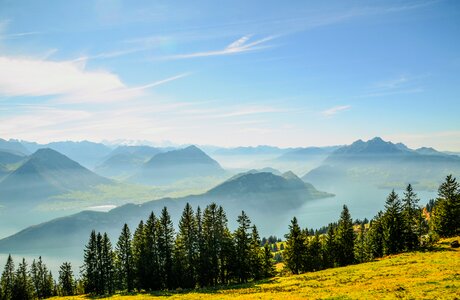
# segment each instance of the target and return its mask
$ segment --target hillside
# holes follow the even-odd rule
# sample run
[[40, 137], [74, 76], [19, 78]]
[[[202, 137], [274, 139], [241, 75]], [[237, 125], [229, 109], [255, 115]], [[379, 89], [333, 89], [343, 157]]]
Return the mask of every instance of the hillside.
[[[290, 276], [275, 277], [269, 280], [246, 284], [212, 289], [202, 289], [188, 293], [183, 291], [160, 292], [150, 295], [146, 294], [122, 296], [118, 295], [113, 296], [108, 299], [132, 300], [151, 299], [177, 299], [181, 300], [204, 299], [333, 299], [393, 299], [397, 298], [412, 299], [458, 299], [460, 295], [459, 271], [460, 265], [460, 248], [453, 249], [448, 246], [451, 239], [440, 242], [432, 252], [416, 252], [390, 256], [377, 261], [356, 265]], [[84, 295], [73, 297], [57, 297], [52, 299], [86, 299]]]
[[168, 184], [185, 178], [194, 177], [201, 177], [221, 175], [225, 172], [219, 164], [219, 163], [210, 157], [196, 146], [190, 146], [183, 149], [169, 151], [164, 153], [160, 153], [154, 156], [143, 165], [139, 173], [130, 178], [130, 181], [143, 184], [158, 185]]
[[83, 189], [100, 184], [107, 184], [111, 181], [93, 173], [74, 161], [56, 151], [49, 149], [40, 149], [33, 154], [18, 168], [0, 182], [0, 198], [3, 204], [7, 203], [8, 205], [17, 204], [25, 201], [29, 203], [36, 203], [48, 197], [70, 191]]
[[[298, 208], [312, 200], [326, 198], [334, 195], [316, 190], [312, 185], [302, 182], [298, 177], [291, 173], [278, 176], [271, 173], [252, 173], [235, 177], [223, 183], [203, 194], [178, 198], [164, 198], [137, 205], [133, 204], [127, 204], [113, 209], [105, 213], [101, 213], [85, 211], [72, 215], [29, 227], [7, 238], [0, 240], [0, 251], [9, 251], [13, 252], [40, 249], [43, 254], [48, 250], [64, 247], [74, 247], [80, 249], [87, 239], [89, 232], [93, 229], [100, 231], [107, 231], [112, 238], [116, 238], [123, 223], [127, 223], [133, 228], [152, 211], [158, 215], [163, 207], [167, 207], [175, 225], [187, 201], [195, 208], [199, 205], [203, 208], [210, 203], [215, 202], [224, 206], [227, 213], [230, 228], [236, 228], [236, 219], [243, 208], [260, 230], [261, 235], [268, 235], [280, 229], [280, 224], [287, 224], [289, 219]], [[56, 235], [56, 230], [67, 233], [64, 235]], [[272, 188], [281, 189], [275, 192]]]

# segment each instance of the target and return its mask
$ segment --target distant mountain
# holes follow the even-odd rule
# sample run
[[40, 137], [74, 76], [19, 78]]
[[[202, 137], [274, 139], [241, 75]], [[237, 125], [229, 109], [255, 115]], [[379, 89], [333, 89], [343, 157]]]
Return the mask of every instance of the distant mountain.
[[90, 169], [94, 168], [98, 164], [113, 150], [104, 144], [87, 141], [73, 142], [75, 141], [63, 141], [61, 142], [53, 142], [45, 145], [41, 148], [50, 148], [59, 152], [69, 157], [69, 158]]
[[168, 184], [181, 179], [195, 177], [203, 177], [221, 175], [225, 172], [224, 171], [217, 161], [214, 160], [201, 150], [195, 146], [190, 146], [183, 149], [175, 150], [157, 154], [144, 164], [138, 174], [137, 174], [130, 178], [130, 181], [145, 184], [159, 185], [164, 184]]
[[289, 149], [284, 149], [276, 147], [271, 146], [259, 145], [261, 146], [251, 147], [244, 147], [226, 148], [222, 148], [218, 149], [213, 152], [214, 155], [256, 155], [281, 154], [285, 152], [291, 150]]
[[365, 183], [373, 183], [384, 184], [389, 182], [394, 183], [405, 183], [409, 182], [416, 183], [420, 182], [426, 183], [442, 179], [448, 174], [460, 175], [460, 158], [452, 155], [447, 155], [430, 148], [422, 148], [413, 150], [402, 144], [396, 144], [384, 141], [377, 137], [366, 142], [359, 140], [348, 146], [342, 147], [331, 153], [321, 165], [307, 173], [302, 179], [324, 187], [324, 183], [330, 184], [335, 182], [344, 181], [353, 181]]
[[0, 165], [16, 164], [16, 163], [20, 162], [26, 158], [26, 156], [17, 152], [11, 152], [7, 150], [0, 150]]
[[19, 141], [15, 140], [7, 140], [9, 141], [0, 138], [0, 151], [8, 152], [19, 155], [26, 155], [30, 153]]
[[0, 252], [5, 251], [11, 252], [29, 250], [40, 249], [41, 253], [66, 247], [73, 247], [80, 251], [86, 242], [91, 230], [107, 231], [113, 239], [118, 235], [122, 225], [126, 222], [133, 230], [140, 220], [146, 218], [152, 210], [157, 216], [163, 207], [167, 207], [176, 226], [184, 206], [188, 202], [196, 209], [197, 205], [203, 207], [213, 202], [223, 206], [227, 214], [229, 225], [233, 230], [236, 226], [236, 217], [244, 210], [255, 224], [257, 224], [262, 235], [268, 235], [279, 229], [279, 222], [288, 222], [284, 217], [294, 215], [295, 211], [304, 204], [311, 200], [334, 196], [327, 193], [316, 190], [311, 184], [305, 183], [294, 174], [289, 172], [279, 176], [270, 173], [262, 172], [234, 177], [213, 188], [205, 194], [174, 199], [169, 198], [152, 201], [139, 205], [129, 204], [116, 208], [106, 213], [85, 211], [71, 216], [57, 219], [28, 228], [14, 235], [0, 241]]
[[95, 168], [95, 172], [101, 175], [109, 177], [120, 177], [133, 175], [136, 170], [137, 170], [145, 163], [157, 154], [163, 152], [163, 149], [146, 146], [119, 146], [110, 153], [107, 159]]
[[325, 159], [328, 155], [339, 148], [339, 146], [332, 146], [330, 147], [311, 147], [296, 149], [285, 153], [280, 156], [275, 160], [280, 161], [295, 161], [304, 162], [316, 160], [321, 160]]
[[18, 168], [0, 182], [0, 201], [8, 206], [26, 202], [29, 203], [36, 203], [48, 197], [71, 191], [82, 190], [100, 184], [109, 184], [111, 181], [95, 174], [74, 161], [54, 150], [50, 149], [39, 149], [33, 154]]

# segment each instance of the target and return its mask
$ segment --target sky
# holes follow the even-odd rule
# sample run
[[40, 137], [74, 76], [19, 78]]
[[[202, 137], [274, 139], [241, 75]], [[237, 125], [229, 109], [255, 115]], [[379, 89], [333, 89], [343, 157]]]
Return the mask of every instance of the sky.
[[412, 147], [429, 146], [442, 150], [460, 151], [460, 2], [455, 0], [405, 1], [158, 1], [87, 0], [47, 1], [0, 0], [0, 137], [42, 142], [70, 140], [110, 141], [123, 140], [170, 141], [174, 143], [227, 146], [272, 145], [286, 147], [337, 145], [377, 136], [396, 142], [403, 142]]

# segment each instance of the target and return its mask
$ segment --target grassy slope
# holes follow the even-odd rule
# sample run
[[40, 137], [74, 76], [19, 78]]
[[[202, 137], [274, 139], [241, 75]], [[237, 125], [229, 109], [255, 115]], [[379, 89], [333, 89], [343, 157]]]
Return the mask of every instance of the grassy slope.
[[[189, 299], [309, 299], [392, 299], [396, 298], [413, 299], [460, 299], [460, 249], [451, 249], [448, 244], [452, 239], [441, 242], [438, 248], [431, 252], [421, 252], [409, 253], [387, 257], [378, 261], [362, 264], [293, 276], [281, 277], [276, 277], [266, 281], [217, 290], [207, 289], [189, 293], [173, 292], [169, 293], [165, 292], [154, 294], [159, 298], [184, 300]], [[109, 299], [131, 300], [152, 299], [152, 295], [121, 296], [117, 295]], [[83, 296], [66, 298], [62, 297], [53, 299], [87, 299]]]

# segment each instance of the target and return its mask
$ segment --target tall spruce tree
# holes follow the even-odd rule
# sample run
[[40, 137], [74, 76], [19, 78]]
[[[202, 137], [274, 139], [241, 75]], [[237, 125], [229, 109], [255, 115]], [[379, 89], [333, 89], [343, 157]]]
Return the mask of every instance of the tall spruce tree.
[[402, 211], [401, 202], [398, 195], [393, 190], [387, 198], [385, 205], [385, 211], [383, 217], [383, 255], [393, 254], [401, 252], [404, 248], [404, 224], [402, 215]]
[[85, 293], [93, 294], [97, 292], [98, 270], [97, 262], [98, 258], [97, 253], [97, 238], [95, 230], [93, 230], [90, 235], [88, 243], [85, 247], [84, 254], [84, 262], [82, 270], [82, 274], [84, 286]]
[[345, 204], [341, 213], [340, 219], [338, 223], [336, 235], [337, 253], [337, 262], [339, 266], [343, 266], [354, 263], [354, 237], [353, 222], [348, 209]]
[[310, 266], [310, 270], [315, 271], [317, 271], [323, 269], [322, 256], [323, 256], [321, 240], [320, 241], [320, 236], [318, 231], [316, 231], [314, 236], [308, 240], [308, 252], [310, 260], [309, 264]]
[[172, 222], [170, 216], [166, 207], [164, 207], [161, 212], [161, 215], [159, 220], [158, 235], [158, 241], [159, 263], [160, 271], [162, 282], [162, 287], [170, 289], [174, 287], [175, 278], [173, 272], [173, 260], [174, 238], [174, 231]]
[[263, 271], [264, 273], [263, 264], [263, 255], [261, 247], [261, 242], [256, 225], [252, 225], [252, 229], [250, 245], [250, 259], [251, 277], [255, 279], [256, 280], [260, 279], [264, 276]]
[[445, 180], [440, 186], [438, 190], [438, 197], [433, 208], [431, 221], [432, 223], [433, 230], [442, 237], [448, 237], [460, 234], [460, 185], [452, 175], [448, 175]]
[[12, 255], [9, 255], [3, 271], [2, 273], [0, 285], [1, 285], [2, 295], [2, 299], [6, 299], [7, 300], [12, 298], [13, 296], [13, 291], [15, 279], [15, 269], [13, 260], [11, 256]]
[[379, 211], [378, 213], [370, 223], [368, 232], [366, 238], [365, 242], [366, 251], [368, 258], [371, 259], [377, 258], [383, 256], [383, 243], [384, 237], [383, 216], [383, 212]]
[[125, 290], [129, 292], [133, 291], [134, 285], [134, 266], [133, 259], [131, 235], [130, 230], [126, 222], [123, 227], [117, 243], [115, 252], [116, 254], [116, 273], [118, 277], [119, 286], [117, 287], [121, 290]]
[[219, 238], [220, 232], [219, 234], [218, 207], [215, 203], [212, 203], [206, 207], [203, 213], [202, 238], [204, 243], [201, 256], [203, 267], [201, 275], [202, 283], [204, 285], [215, 285], [218, 283], [219, 275], [219, 257], [220, 249]]
[[275, 268], [273, 260], [273, 256], [268, 243], [267, 242], [264, 246], [263, 251], [263, 257], [262, 274], [263, 278], [267, 278], [271, 277], [275, 275]]
[[328, 227], [327, 233], [323, 244], [323, 264], [324, 268], [331, 268], [335, 266], [336, 259], [337, 253], [337, 249], [335, 235], [335, 230], [336, 225], [331, 223]]
[[298, 274], [304, 270], [304, 259], [306, 251], [307, 251], [303, 234], [298, 224], [296, 216], [291, 220], [291, 224], [289, 227], [289, 232], [286, 236], [286, 246], [283, 255], [287, 268], [294, 274]]
[[419, 238], [417, 232], [417, 220], [420, 213], [419, 209], [417, 205], [419, 201], [415, 192], [414, 192], [411, 183], [406, 188], [402, 202], [403, 231], [404, 245], [405, 250], [411, 251], [417, 248], [419, 244]]
[[102, 237], [102, 248], [100, 260], [101, 260], [101, 268], [100, 272], [102, 275], [104, 285], [103, 289], [104, 293], [113, 294], [115, 291], [115, 273], [114, 256], [115, 256], [113, 251], [111, 242], [107, 234], [108, 233], [104, 233]]
[[234, 234], [235, 244], [235, 274], [238, 280], [238, 282], [242, 283], [247, 282], [250, 277], [251, 255], [251, 237], [249, 231], [251, 226], [251, 222], [249, 218], [243, 210], [241, 214], [237, 219], [238, 227]]
[[143, 289], [147, 289], [147, 270], [148, 260], [147, 262], [146, 240], [144, 222], [141, 220], [133, 236], [132, 244], [134, 283], [134, 285], [139, 292]]
[[70, 296], [75, 294], [75, 282], [71, 265], [69, 262], [65, 262], [60, 266], [59, 273], [59, 289], [60, 293], [58, 293], [62, 296]]
[[182, 214], [179, 224], [179, 230], [175, 244], [175, 270], [178, 277], [180, 277], [180, 286], [186, 288], [194, 288], [196, 285], [196, 268], [198, 264], [198, 241], [197, 224], [193, 210], [190, 204], [187, 203]]
[[146, 265], [146, 288], [149, 290], [158, 290], [162, 288], [160, 264], [159, 241], [159, 221], [152, 211], [144, 226], [145, 236], [145, 249], [146, 255], [145, 259]]

